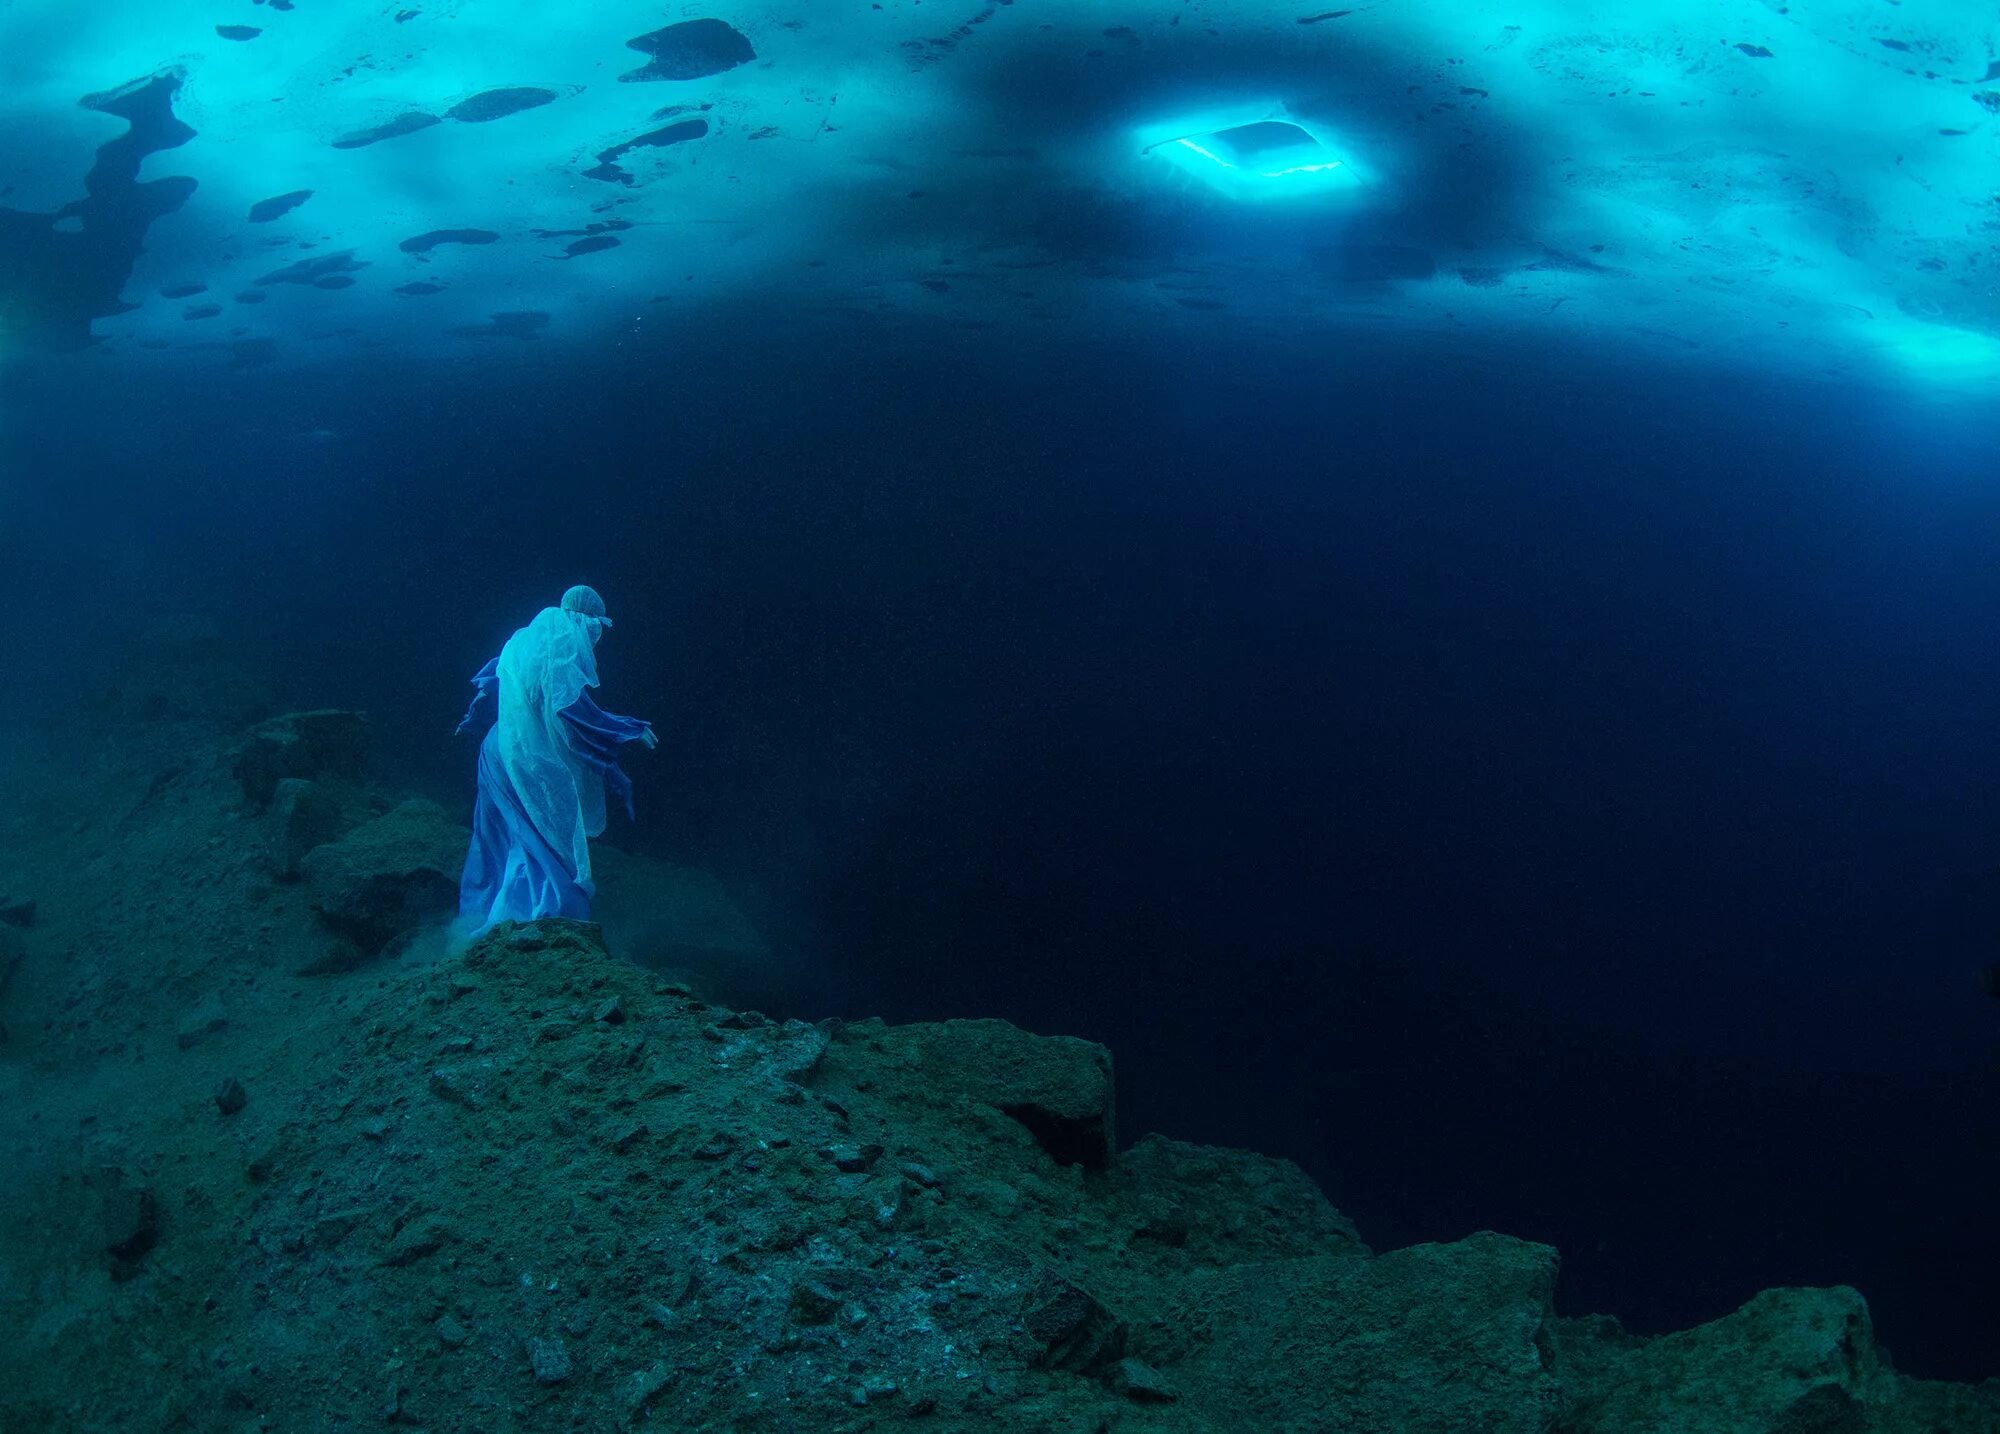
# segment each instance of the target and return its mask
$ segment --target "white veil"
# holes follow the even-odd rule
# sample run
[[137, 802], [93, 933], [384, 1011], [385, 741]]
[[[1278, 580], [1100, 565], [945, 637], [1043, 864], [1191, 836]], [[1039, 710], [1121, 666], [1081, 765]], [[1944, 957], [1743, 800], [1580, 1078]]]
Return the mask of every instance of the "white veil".
[[588, 838], [601, 834], [606, 823], [603, 775], [575, 751], [560, 713], [599, 681], [593, 650], [603, 626], [602, 618], [554, 607], [545, 609], [507, 641], [498, 660], [498, 720], [493, 737], [495, 757], [537, 831], [558, 855], [569, 857], [579, 883], [591, 880]]

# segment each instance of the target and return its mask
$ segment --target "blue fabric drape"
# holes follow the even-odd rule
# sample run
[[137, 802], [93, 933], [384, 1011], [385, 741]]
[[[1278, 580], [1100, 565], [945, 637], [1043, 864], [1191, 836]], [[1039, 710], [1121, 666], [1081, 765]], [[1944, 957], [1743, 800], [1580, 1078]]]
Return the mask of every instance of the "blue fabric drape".
[[[594, 890], [578, 830], [594, 835], [601, 826], [602, 794], [607, 791], [633, 816], [632, 784], [616, 758], [623, 744], [650, 738], [650, 726], [645, 721], [604, 712], [586, 690], [595, 680], [594, 663], [583, 684], [557, 677], [551, 685], [564, 694], [576, 689], [576, 697], [559, 710], [552, 739], [573, 774], [573, 794], [581, 820], [560, 819], [554, 831], [544, 831], [549, 795], [544, 784], [535, 803], [524, 800], [514, 764], [507, 760], [508, 723], [531, 729], [537, 715], [532, 710], [510, 711], [510, 689], [502, 682], [501, 659], [497, 657], [474, 676], [475, 694], [458, 731], [471, 727], [488, 697], [495, 699], [498, 718], [481, 743], [472, 839], [460, 885], [460, 927], [469, 939], [503, 920], [525, 921], [547, 916], [587, 919]], [[535, 774], [545, 780], [551, 765], [543, 762]], [[597, 794], [582, 788], [598, 784]]]

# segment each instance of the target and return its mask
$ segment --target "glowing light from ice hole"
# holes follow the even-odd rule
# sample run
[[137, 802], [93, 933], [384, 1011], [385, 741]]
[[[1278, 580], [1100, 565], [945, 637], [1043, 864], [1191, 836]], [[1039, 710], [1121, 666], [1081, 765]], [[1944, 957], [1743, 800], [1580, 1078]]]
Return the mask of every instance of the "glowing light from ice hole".
[[1289, 118], [1265, 118], [1176, 133], [1170, 131], [1146, 144], [1141, 153], [1162, 157], [1234, 199], [1252, 200], [1301, 195], [1357, 185], [1361, 180], [1349, 160], [1335, 152], [1310, 130]]

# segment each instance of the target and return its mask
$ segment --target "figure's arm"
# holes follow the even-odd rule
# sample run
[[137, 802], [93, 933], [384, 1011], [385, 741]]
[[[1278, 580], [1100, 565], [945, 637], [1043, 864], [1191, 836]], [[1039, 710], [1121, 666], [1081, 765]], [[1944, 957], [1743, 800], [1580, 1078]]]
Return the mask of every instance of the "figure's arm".
[[462, 721], [454, 732], [454, 736], [462, 734], [473, 721], [482, 701], [496, 690], [498, 683], [497, 671], [498, 657], [487, 663], [472, 680], [475, 687], [475, 693]]
[[573, 732], [581, 734], [609, 751], [628, 742], [638, 741], [650, 748], [657, 747], [657, 740], [650, 723], [642, 720], [607, 713], [598, 707], [587, 689], [561, 714]]
[[630, 819], [636, 819], [631, 782], [617, 762], [618, 749], [627, 742], [640, 741], [650, 748], [658, 744], [649, 722], [607, 713], [598, 708], [587, 690], [561, 713], [573, 748], [582, 759], [602, 774], [608, 789], [619, 799]]

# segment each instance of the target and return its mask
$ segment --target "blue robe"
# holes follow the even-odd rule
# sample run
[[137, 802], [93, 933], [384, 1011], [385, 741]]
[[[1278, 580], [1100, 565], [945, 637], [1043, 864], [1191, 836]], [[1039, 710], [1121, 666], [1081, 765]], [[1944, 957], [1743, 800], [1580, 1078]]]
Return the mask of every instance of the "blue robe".
[[[560, 719], [554, 739], [562, 744], [576, 779], [575, 795], [580, 821], [551, 821], [546, 791], [538, 802], [527, 800], [504, 755], [502, 732], [521, 716], [509, 710], [497, 657], [473, 677], [476, 691], [459, 731], [472, 723], [486, 697], [495, 697], [499, 717], [481, 743], [471, 845], [461, 882], [460, 915], [464, 935], [475, 937], [502, 920], [526, 921], [549, 915], [587, 920], [594, 890], [582, 837], [602, 831], [602, 794], [607, 790], [633, 815], [632, 786], [616, 757], [623, 744], [647, 737], [649, 723], [603, 712], [584, 686], [556, 714]], [[588, 677], [594, 684], [594, 661]]]

